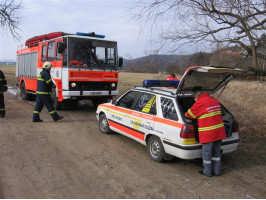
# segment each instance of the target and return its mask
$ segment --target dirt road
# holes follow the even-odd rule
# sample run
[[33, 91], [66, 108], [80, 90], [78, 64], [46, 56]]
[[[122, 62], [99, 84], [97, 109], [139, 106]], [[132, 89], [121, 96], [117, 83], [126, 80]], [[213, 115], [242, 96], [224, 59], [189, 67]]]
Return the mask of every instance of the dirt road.
[[7, 113], [6, 118], [0, 118], [0, 198], [131, 198], [241, 198], [266, 198], [266, 188], [265, 165], [259, 165], [251, 163], [243, 156], [238, 159], [238, 152], [223, 156], [222, 176], [216, 177], [204, 177], [197, 172], [201, 169], [201, 161], [186, 161], [178, 159], [161, 164], [150, 161], [146, 151], [146, 147], [119, 134], [103, 135], [98, 129], [94, 108], [89, 103], [80, 105], [74, 108], [69, 108], [58, 113], [66, 118], [54, 123], [46, 110], [42, 110], [41, 117], [44, 123], [32, 123], [32, 115], [34, 103], [25, 102], [9, 92], [5, 95]]

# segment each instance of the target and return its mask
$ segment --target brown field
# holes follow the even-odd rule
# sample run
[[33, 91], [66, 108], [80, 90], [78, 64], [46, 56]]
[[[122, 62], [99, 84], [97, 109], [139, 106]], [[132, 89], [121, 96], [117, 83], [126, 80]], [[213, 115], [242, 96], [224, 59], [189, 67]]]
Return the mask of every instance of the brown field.
[[[240, 126], [240, 134], [241, 140], [239, 148], [234, 154], [234, 156], [246, 157], [250, 160], [249, 164], [265, 164], [266, 162], [266, 99], [266, 82], [250, 81], [235, 81], [230, 82], [220, 96], [218, 100], [232, 113], [239, 122]], [[169, 75], [165, 74], [132, 73], [120, 72], [119, 79], [119, 87], [120, 95], [132, 87], [142, 85], [142, 81], [145, 79], [164, 79]], [[15, 75], [15, 66], [0, 66], [0, 68], [5, 74], [9, 86], [15, 86], [17, 81]], [[220, 91], [219, 90], [215, 98], [219, 95]], [[177, 78], [182, 78], [179, 74]]]

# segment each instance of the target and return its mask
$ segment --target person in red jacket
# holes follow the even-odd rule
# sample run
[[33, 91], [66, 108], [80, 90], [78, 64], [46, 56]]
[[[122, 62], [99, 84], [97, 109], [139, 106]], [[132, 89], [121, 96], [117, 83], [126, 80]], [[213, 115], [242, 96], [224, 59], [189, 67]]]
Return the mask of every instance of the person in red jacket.
[[226, 139], [226, 134], [224, 126], [223, 118], [222, 117], [221, 106], [219, 102], [207, 93], [203, 93], [200, 87], [194, 87], [192, 91], [194, 92], [195, 101], [196, 101], [193, 105], [185, 114], [186, 118], [196, 119], [198, 120], [198, 124], [199, 142], [202, 143], [202, 149], [203, 167], [204, 167], [203, 171], [198, 172], [209, 177], [213, 174], [217, 176], [221, 174], [221, 147], [222, 139]]
[[[180, 80], [176, 78], [176, 77], [174, 73], [169, 76], [165, 78], [167, 79], [164, 80], [173, 80], [180, 81]], [[175, 88], [177, 87], [175, 87], [168, 87], [172, 89]]]
[[175, 74], [172, 74], [168, 76], [168, 78], [167, 76], [165, 80], [178, 80], [178, 81], [180, 80], [176, 78]]

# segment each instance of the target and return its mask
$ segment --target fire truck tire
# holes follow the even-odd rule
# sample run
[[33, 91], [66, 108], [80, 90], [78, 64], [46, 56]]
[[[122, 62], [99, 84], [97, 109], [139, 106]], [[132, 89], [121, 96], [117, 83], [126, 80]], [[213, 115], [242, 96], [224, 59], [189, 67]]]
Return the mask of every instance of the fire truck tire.
[[166, 154], [164, 148], [160, 139], [156, 136], [151, 136], [148, 140], [148, 146], [147, 144], [148, 153], [150, 157], [153, 161], [158, 162], [160, 163], [165, 161], [165, 158]]
[[57, 110], [61, 110], [62, 109], [62, 105], [63, 103], [58, 101], [58, 99], [56, 93], [56, 89], [54, 88], [52, 89], [52, 93], [51, 97], [53, 101], [55, 109]]
[[109, 127], [109, 124], [105, 114], [101, 114], [99, 118], [99, 120], [98, 125], [101, 132], [105, 134], [108, 134], [112, 132]]
[[27, 94], [26, 88], [24, 80], [21, 84], [20, 91], [20, 95], [22, 99], [23, 100], [27, 100], [28, 101], [32, 100], [32, 95], [28, 93]]

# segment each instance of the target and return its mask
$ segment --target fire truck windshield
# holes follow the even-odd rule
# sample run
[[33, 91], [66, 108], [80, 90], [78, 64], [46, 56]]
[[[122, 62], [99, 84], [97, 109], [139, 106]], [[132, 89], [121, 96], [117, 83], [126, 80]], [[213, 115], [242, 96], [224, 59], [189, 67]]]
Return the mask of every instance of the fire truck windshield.
[[95, 40], [80, 38], [68, 38], [68, 44], [67, 42], [68, 50], [68, 66], [71, 67], [81, 67], [96, 68], [100, 68], [104, 69], [109, 68], [117, 69], [116, 58], [116, 43], [114, 42], [107, 41]]

